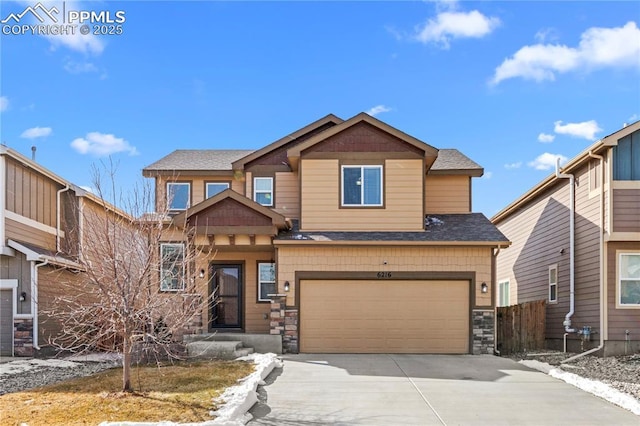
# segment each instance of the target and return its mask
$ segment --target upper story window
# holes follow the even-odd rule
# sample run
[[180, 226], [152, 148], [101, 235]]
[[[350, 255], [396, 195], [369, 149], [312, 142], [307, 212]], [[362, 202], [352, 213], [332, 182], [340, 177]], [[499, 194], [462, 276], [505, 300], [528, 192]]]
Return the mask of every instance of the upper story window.
[[227, 182], [207, 182], [206, 185], [206, 198], [209, 198], [229, 188], [229, 183]]
[[558, 269], [557, 265], [550, 265], [548, 273], [548, 299], [549, 303], [557, 303], [558, 299], [558, 295], [557, 291], [558, 285]]
[[161, 244], [160, 250], [161, 262], [161, 274], [160, 291], [178, 291], [184, 289], [184, 245], [179, 243], [167, 243], [165, 244]]
[[168, 182], [167, 185], [167, 205], [169, 206], [169, 210], [173, 211], [180, 210], [185, 210], [189, 207], [190, 203], [190, 183], [186, 182]]
[[619, 262], [618, 281], [618, 301], [620, 306], [625, 306], [640, 307], [640, 253], [620, 253], [618, 261]]
[[383, 192], [382, 165], [374, 165], [372, 166], [342, 166], [342, 206], [382, 206]]
[[264, 206], [273, 206], [273, 178], [269, 177], [255, 177], [254, 180], [254, 201]]
[[618, 145], [613, 147], [613, 158], [614, 180], [629, 180], [636, 181], [640, 180], [640, 131], [637, 131], [619, 140]]

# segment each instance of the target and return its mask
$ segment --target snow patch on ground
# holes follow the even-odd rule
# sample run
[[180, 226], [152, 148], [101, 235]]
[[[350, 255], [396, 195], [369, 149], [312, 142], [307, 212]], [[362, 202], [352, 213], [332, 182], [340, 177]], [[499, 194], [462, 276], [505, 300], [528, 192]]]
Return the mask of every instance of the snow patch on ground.
[[640, 416], [640, 402], [634, 398], [619, 391], [604, 383], [585, 378], [569, 372], [553, 367], [549, 364], [534, 360], [523, 360], [518, 362], [528, 367], [543, 372], [553, 377], [564, 381], [578, 388], [597, 396], [634, 413]]
[[63, 359], [69, 361], [86, 362], [111, 362], [116, 363], [122, 361], [122, 354], [116, 353], [87, 353], [85, 354], [75, 354], [69, 356]]
[[102, 422], [100, 426], [211, 426], [243, 426], [253, 417], [247, 412], [257, 401], [257, 387], [264, 384], [264, 380], [274, 368], [282, 368], [283, 364], [274, 353], [260, 354], [254, 353], [236, 360], [254, 362], [256, 371], [241, 380], [239, 384], [229, 388], [218, 398], [213, 401], [217, 404], [224, 403], [217, 411], [212, 411], [211, 416], [217, 416], [214, 420], [203, 422], [195, 423], [153, 422]]

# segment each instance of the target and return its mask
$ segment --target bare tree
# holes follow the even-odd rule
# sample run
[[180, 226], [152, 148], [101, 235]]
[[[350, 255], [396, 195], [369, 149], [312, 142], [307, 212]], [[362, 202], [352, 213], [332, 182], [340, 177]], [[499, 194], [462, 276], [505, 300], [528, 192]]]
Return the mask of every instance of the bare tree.
[[[62, 350], [77, 352], [100, 350], [122, 354], [122, 391], [131, 392], [131, 366], [137, 349], [144, 347], [166, 357], [181, 357], [181, 352], [176, 349], [185, 329], [202, 322], [202, 315], [212, 304], [212, 299], [201, 296], [195, 286], [194, 273], [196, 258], [203, 253], [194, 243], [195, 239], [188, 232], [175, 232], [168, 238], [168, 211], [148, 213], [155, 210], [152, 185], [137, 184], [127, 198], [111, 196], [120, 203], [106, 202], [101, 172], [94, 166], [94, 180], [95, 196], [86, 197], [78, 210], [80, 250], [76, 259], [81, 268], [74, 278], [65, 283], [69, 288], [57, 297], [47, 314], [58, 324], [60, 332], [49, 341]], [[116, 194], [114, 166], [107, 169], [110, 187], [108, 193]]]

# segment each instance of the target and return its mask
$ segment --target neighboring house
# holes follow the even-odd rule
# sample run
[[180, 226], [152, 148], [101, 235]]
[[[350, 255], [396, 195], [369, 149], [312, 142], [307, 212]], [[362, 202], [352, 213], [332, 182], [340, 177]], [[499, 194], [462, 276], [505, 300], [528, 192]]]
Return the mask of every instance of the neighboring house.
[[97, 214], [104, 214], [103, 205], [97, 197], [70, 183], [12, 149], [0, 145], [0, 356], [27, 356], [42, 355], [53, 352], [54, 348], [48, 344], [49, 338], [59, 334], [59, 325], [44, 312], [52, 308], [54, 298], [70, 291], [78, 291], [71, 286], [78, 281], [83, 268], [76, 262], [82, 251], [82, 241], [92, 237], [85, 235], [81, 211], [93, 211]]
[[455, 149], [437, 149], [364, 113], [345, 121], [331, 114], [256, 151], [222, 150], [177, 150], [142, 170], [145, 177], [155, 178], [159, 213], [168, 205], [173, 216], [166, 242], [160, 249], [163, 257], [171, 253], [180, 258], [186, 233], [196, 239], [197, 245], [211, 249], [210, 255], [200, 257], [191, 273], [175, 267], [180, 263], [167, 262], [160, 291], [183, 291], [186, 282], [195, 282], [203, 296], [215, 292], [218, 304], [203, 315], [203, 332], [281, 335], [285, 352], [385, 353], [493, 353], [494, 330], [495, 253], [510, 243], [483, 214], [471, 213], [471, 179], [482, 175], [484, 169]]
[[537, 300], [547, 300], [546, 329], [547, 345], [552, 348], [563, 349], [565, 341], [571, 351], [596, 349], [605, 356], [640, 351], [640, 122], [636, 122], [598, 141], [565, 165], [559, 175], [551, 175], [494, 216], [491, 221], [513, 242], [508, 250], [501, 251], [497, 259], [498, 305], [508, 305]]

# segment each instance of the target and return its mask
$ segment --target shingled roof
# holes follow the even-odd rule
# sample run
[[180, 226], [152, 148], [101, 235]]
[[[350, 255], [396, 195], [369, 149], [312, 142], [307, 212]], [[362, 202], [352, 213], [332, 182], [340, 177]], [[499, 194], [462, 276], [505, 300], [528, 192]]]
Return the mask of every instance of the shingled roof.
[[456, 171], [459, 174], [467, 174], [471, 176], [481, 177], [485, 170], [478, 164], [466, 156], [456, 149], [439, 149], [438, 157], [430, 169], [429, 174], [451, 174], [452, 171]]
[[417, 232], [334, 232], [330, 231], [324, 232], [300, 232], [298, 221], [292, 221], [293, 226], [290, 231], [279, 234], [276, 240], [285, 241], [289, 240], [306, 241], [355, 241], [359, 242], [372, 241], [383, 241], [440, 242], [496, 243], [503, 245], [509, 244], [509, 240], [482, 213], [470, 213], [468, 214], [448, 214], [428, 215], [425, 219], [425, 230]]
[[231, 171], [233, 162], [246, 156], [255, 151], [251, 150], [192, 150], [178, 149], [143, 169], [143, 174], [156, 171], [159, 172], [191, 170], [198, 171], [214, 170]]
[[[178, 149], [143, 169], [143, 174], [147, 176], [154, 172], [167, 172], [191, 170], [196, 171], [208, 171], [212, 170], [227, 171], [232, 171], [232, 163], [254, 152], [250, 150], [192, 150]], [[483, 168], [456, 149], [440, 149], [436, 160], [428, 173], [433, 174], [460, 174], [468, 174], [472, 176], [481, 176], [484, 172]]]

